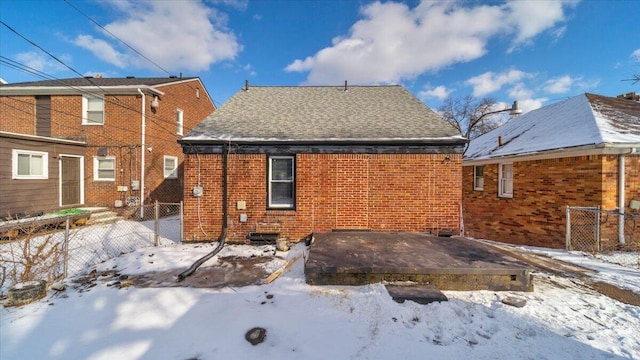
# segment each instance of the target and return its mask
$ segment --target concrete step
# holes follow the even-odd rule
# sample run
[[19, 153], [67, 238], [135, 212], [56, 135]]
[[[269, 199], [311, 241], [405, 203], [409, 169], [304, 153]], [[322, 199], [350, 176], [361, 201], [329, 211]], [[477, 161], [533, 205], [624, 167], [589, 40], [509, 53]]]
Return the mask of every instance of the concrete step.
[[98, 209], [91, 209], [91, 217], [89, 218], [88, 225], [99, 224], [107, 224], [115, 222], [119, 220], [124, 219], [116, 213], [107, 208], [102, 208]]
[[438, 288], [433, 285], [427, 284], [416, 284], [412, 283], [408, 284], [399, 283], [384, 285], [394, 301], [401, 303], [407, 300], [413, 301], [420, 304], [428, 304], [434, 302], [448, 301], [448, 299]]

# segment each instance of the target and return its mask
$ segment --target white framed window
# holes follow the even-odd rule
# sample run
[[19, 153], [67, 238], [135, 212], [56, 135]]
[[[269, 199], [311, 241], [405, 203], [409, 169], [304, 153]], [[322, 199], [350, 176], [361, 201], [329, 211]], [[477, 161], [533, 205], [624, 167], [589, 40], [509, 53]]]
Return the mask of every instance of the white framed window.
[[48, 153], [44, 152], [25, 150], [12, 149], [12, 179], [48, 179]]
[[115, 157], [106, 156], [102, 157], [94, 157], [94, 181], [115, 181], [116, 171], [115, 165], [116, 165]]
[[268, 160], [268, 208], [277, 209], [294, 209], [295, 205], [295, 158], [292, 156], [271, 156]]
[[498, 192], [499, 197], [512, 198], [513, 196], [513, 166], [512, 162], [507, 164], [499, 164], [499, 194]]
[[177, 109], [176, 113], [176, 117], [177, 135], [183, 135], [183, 131], [184, 131], [183, 127], [184, 127], [183, 121], [184, 111], [181, 109]]
[[104, 125], [104, 101], [102, 98], [89, 96], [83, 96], [82, 103], [82, 109], [83, 113], [82, 118], [82, 125]]
[[165, 154], [164, 159], [164, 178], [173, 179], [179, 178], [178, 177], [178, 158], [174, 156], [166, 156]]
[[474, 190], [482, 191], [483, 190], [484, 180], [484, 167], [485, 166], [482, 165], [478, 166], [474, 166]]

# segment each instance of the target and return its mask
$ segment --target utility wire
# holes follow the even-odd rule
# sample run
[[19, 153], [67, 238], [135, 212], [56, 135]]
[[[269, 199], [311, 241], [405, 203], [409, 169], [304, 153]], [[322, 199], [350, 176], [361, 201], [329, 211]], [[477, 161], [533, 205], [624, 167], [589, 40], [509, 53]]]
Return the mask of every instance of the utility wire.
[[119, 41], [131, 50], [164, 72], [169, 75], [173, 75], [171, 73], [155, 62], [130, 45], [114, 34], [107, 29], [95, 20], [86, 14], [67, 0], [62, 0], [75, 10], [90, 21], [110, 35]]

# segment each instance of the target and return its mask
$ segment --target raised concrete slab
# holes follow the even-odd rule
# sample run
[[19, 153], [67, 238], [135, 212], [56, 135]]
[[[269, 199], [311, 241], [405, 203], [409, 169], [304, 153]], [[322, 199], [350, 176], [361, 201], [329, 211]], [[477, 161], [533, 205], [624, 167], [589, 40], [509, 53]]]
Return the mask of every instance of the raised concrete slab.
[[458, 290], [533, 291], [530, 266], [489, 246], [469, 239], [450, 237], [436, 237], [428, 234], [403, 232], [334, 232], [314, 234], [314, 241], [310, 249], [309, 258], [305, 265], [306, 283], [318, 285], [360, 285], [379, 282], [389, 282], [406, 281], [422, 284], [431, 284], [442, 290]]
[[439, 289], [432, 285], [424, 284], [407, 284], [393, 285], [389, 284], [385, 286], [394, 301], [401, 303], [407, 300], [413, 301], [420, 304], [428, 304], [434, 302], [448, 301], [448, 298]]

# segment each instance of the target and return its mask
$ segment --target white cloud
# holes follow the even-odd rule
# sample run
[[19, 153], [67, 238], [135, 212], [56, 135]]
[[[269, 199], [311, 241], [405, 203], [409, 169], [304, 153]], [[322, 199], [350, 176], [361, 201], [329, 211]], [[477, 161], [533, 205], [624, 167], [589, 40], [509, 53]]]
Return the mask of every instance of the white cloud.
[[92, 52], [97, 57], [106, 62], [114, 65], [123, 69], [127, 64], [127, 59], [126, 55], [117, 51], [107, 42], [101, 39], [97, 39], [89, 35], [80, 35], [72, 42], [78, 46], [84, 48]]
[[565, 75], [545, 81], [544, 90], [549, 93], [554, 94], [564, 94], [570, 91], [571, 88], [574, 82], [581, 79], [573, 79], [570, 75]]
[[528, 88], [522, 83], [516, 83], [514, 86], [509, 89], [507, 93], [510, 98], [516, 100], [524, 99], [529, 98], [533, 96], [533, 91]]
[[[124, 14], [123, 18], [106, 25], [106, 29], [151, 60], [168, 70], [183, 70], [200, 71], [208, 69], [211, 64], [225, 60], [234, 59], [241, 49], [234, 34], [226, 28], [227, 15], [205, 6], [201, 1], [115, 1], [108, 3]], [[156, 67], [111, 37], [101, 39], [88, 35], [80, 35], [74, 40], [75, 44], [91, 51], [96, 56], [109, 63], [122, 68], [133, 66], [141, 68], [154, 68]]]
[[504, 86], [510, 84], [514, 84], [531, 75], [516, 69], [512, 69], [501, 73], [487, 72], [471, 78], [466, 81], [466, 84], [473, 86], [473, 95], [477, 97], [481, 97], [501, 89]]
[[[515, 37], [513, 40], [511, 50], [519, 45], [530, 43], [534, 37], [547, 30], [552, 29], [558, 24], [562, 23], [565, 19], [564, 8], [568, 6], [575, 6], [578, 1], [519, 1], [515, 0], [509, 2], [505, 5], [508, 15], [506, 20], [510, 23], [510, 28], [515, 29]], [[565, 26], [560, 26], [551, 33], [557, 37], [562, 36], [566, 30]]]
[[[15, 59], [19, 62], [28, 67], [34, 70], [39, 71], [45, 73], [68, 70], [65, 66], [54, 60], [50, 58], [35, 52], [26, 52], [22, 53], [15, 54]], [[68, 64], [71, 60], [69, 56], [65, 55], [57, 57], [62, 61]]]
[[633, 53], [632, 51], [631, 57], [635, 59], [636, 61], [640, 62], [640, 49], [636, 49]]
[[523, 114], [528, 112], [542, 107], [544, 103], [549, 100], [546, 98], [532, 98], [528, 99], [522, 99], [518, 100], [518, 104], [521, 109], [523, 110]]
[[426, 86], [425, 89], [419, 92], [418, 95], [419, 98], [425, 100], [423, 99], [435, 98], [441, 101], [448, 97], [451, 92], [452, 91], [441, 85], [434, 88], [435, 87]]
[[408, 79], [412, 79], [427, 71], [436, 71], [452, 64], [468, 62], [481, 57], [487, 52], [487, 45], [490, 39], [505, 36], [510, 39], [513, 47], [530, 42], [536, 35], [560, 25], [564, 19], [564, 8], [568, 2], [558, 1], [530, 2], [514, 1], [501, 5], [480, 5], [476, 2], [437, 2], [425, 0], [413, 9], [404, 4], [391, 2], [375, 2], [361, 8], [362, 18], [351, 27], [348, 35], [334, 38], [331, 45], [306, 58], [293, 60], [284, 70], [291, 72], [309, 72], [306, 84], [336, 84], [346, 79], [353, 83], [395, 83]]

